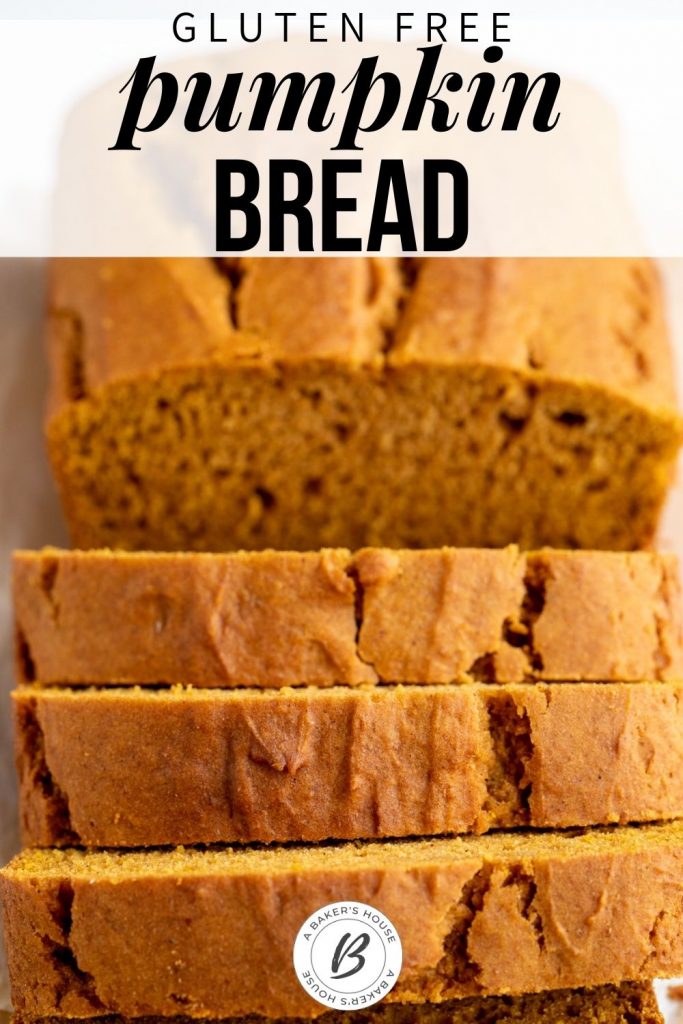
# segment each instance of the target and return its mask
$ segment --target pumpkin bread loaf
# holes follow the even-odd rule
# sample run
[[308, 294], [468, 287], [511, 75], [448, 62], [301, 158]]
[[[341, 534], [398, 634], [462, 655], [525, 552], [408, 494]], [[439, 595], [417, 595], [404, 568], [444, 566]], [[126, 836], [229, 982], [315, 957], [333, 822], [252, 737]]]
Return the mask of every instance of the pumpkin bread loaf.
[[13, 695], [23, 837], [26, 844], [119, 847], [216, 843], [287, 842], [468, 833], [518, 826], [557, 827], [668, 819], [683, 815], [683, 683], [642, 683], [432, 686], [288, 689], [283, 691], [111, 688], [104, 690], [25, 687]]
[[[473, 997], [434, 1004], [414, 1004], [380, 1003], [366, 1009], [351, 1011], [327, 1011], [318, 1018], [318, 1024], [664, 1024], [651, 983], [627, 983], [616, 986], [603, 986], [589, 989], [561, 990], [517, 996], [489, 997]], [[132, 1024], [188, 1024], [191, 1018], [179, 1016], [171, 1018], [143, 1017], [132, 1020], [115, 1015], [97, 1018], [80, 1018], [79, 1024]], [[207, 1021], [207, 1024], [264, 1024], [269, 1018], [253, 1015], [249, 1017]], [[305, 1018], [279, 1018], [278, 1024], [304, 1024]], [[68, 1018], [45, 1017], [40, 1024], [64, 1024]], [[15, 1014], [13, 1024], [34, 1024], [30, 1020]]]
[[651, 542], [681, 439], [659, 281], [652, 263], [641, 259], [423, 259], [412, 261], [372, 258], [245, 258], [225, 262], [202, 259], [53, 260], [49, 317], [52, 389], [47, 431], [49, 451], [75, 546], [169, 550], [304, 549], [333, 546], [437, 547], [506, 545], [633, 549]]
[[683, 973], [683, 823], [574, 832], [504, 833], [480, 837], [298, 847], [174, 849], [127, 852], [42, 849], [26, 850], [3, 870], [1, 882], [13, 1004], [22, 1017], [139, 1015], [218, 1017], [260, 1014], [270, 1017], [317, 1016], [324, 1010], [300, 986], [290, 961], [294, 938], [306, 917], [322, 906], [340, 900], [367, 902], [391, 920], [403, 942], [403, 967], [397, 984], [387, 998], [392, 1002], [441, 1001], [465, 996], [510, 994], [642, 980]]
[[435, 551], [345, 550], [233, 553], [224, 555], [45, 551], [18, 553], [14, 563], [14, 592], [19, 680], [58, 684], [178, 684], [202, 687], [271, 687], [338, 684], [557, 681], [683, 680], [683, 635], [677, 561], [655, 553], [566, 552], [548, 550], [527, 554], [510, 547], [497, 550], [444, 549]]

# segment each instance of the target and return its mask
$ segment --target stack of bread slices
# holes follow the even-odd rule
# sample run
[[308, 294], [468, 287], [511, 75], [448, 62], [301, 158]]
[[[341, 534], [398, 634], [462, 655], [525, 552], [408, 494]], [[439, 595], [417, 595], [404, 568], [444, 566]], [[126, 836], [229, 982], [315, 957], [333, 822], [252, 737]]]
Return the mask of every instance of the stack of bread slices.
[[52, 398], [46, 433], [76, 551], [17, 552], [14, 569], [18, 686], [13, 699], [24, 850], [2, 874], [5, 932], [15, 1013], [24, 1024], [73, 1018], [279, 1021], [314, 1017], [341, 1024], [347, 1011], [317, 1002], [294, 972], [291, 951], [302, 922], [324, 905], [352, 900], [376, 907], [401, 936], [403, 969], [385, 999], [348, 1017], [377, 1024], [650, 1023], [661, 1021], [649, 980], [683, 973], [683, 624], [678, 564], [650, 547], [681, 439], [659, 286], [652, 265], [640, 260], [173, 260], [61, 261], [54, 264], [50, 316]]

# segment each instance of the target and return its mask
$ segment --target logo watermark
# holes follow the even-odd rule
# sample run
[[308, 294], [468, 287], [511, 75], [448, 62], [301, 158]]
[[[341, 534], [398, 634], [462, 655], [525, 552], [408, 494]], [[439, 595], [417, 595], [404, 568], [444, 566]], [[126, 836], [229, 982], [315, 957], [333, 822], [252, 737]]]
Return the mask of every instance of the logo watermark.
[[308, 917], [301, 927], [294, 943], [293, 956], [294, 968], [299, 981], [309, 995], [324, 1006], [345, 1010], [352, 1010], [372, 1005], [385, 997], [395, 984], [401, 969], [402, 951], [400, 937], [390, 920], [376, 908], [364, 903], [349, 901], [329, 904], [320, 908]]

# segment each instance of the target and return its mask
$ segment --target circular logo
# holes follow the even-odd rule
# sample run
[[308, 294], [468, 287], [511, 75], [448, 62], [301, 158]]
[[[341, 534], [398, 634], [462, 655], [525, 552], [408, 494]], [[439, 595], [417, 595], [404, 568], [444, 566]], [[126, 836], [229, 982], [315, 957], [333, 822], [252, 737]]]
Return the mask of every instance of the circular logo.
[[294, 968], [299, 981], [309, 995], [324, 1006], [344, 1010], [354, 1010], [372, 1005], [385, 997], [397, 981], [402, 961], [401, 941], [391, 921], [377, 909], [364, 903], [349, 901], [329, 904], [320, 908], [308, 917], [301, 927], [294, 943], [293, 956]]

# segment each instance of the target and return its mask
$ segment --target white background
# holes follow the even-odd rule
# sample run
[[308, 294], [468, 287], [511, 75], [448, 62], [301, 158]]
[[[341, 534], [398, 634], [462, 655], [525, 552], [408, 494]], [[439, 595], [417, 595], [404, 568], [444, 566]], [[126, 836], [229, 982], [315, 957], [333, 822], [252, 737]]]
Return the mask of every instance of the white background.
[[[249, 17], [262, 10], [265, 26], [272, 11], [295, 8], [300, 18], [308, 11], [328, 11], [330, 25], [336, 25], [340, 11], [366, 10], [366, 38], [392, 34], [396, 10], [415, 11], [415, 25], [422, 24], [426, 10], [443, 11], [454, 25], [462, 9], [479, 11], [484, 25], [489, 11], [510, 11], [511, 43], [505, 46], [506, 59], [545, 70], [555, 70], [593, 86], [613, 105], [620, 122], [622, 169], [643, 236], [643, 249], [658, 255], [683, 255], [683, 147], [681, 125], [683, 105], [683, 1], [679, 0], [504, 0], [498, 2], [449, 4], [438, 0], [408, 0], [340, 3], [323, 0], [296, 4], [273, 2], [172, 3], [165, 0], [0, 0], [0, 111], [2, 118], [2, 157], [0, 161], [0, 255], [37, 255], [48, 253], [47, 206], [55, 180], [57, 149], [66, 114], [86, 93], [111, 78], [123, 86], [140, 55], [189, 58], [208, 48], [216, 56], [222, 47], [177, 43], [171, 34], [171, 17], [183, 9], [197, 12], [198, 23], [206, 25], [200, 14], [214, 10], [230, 26], [244, 9]], [[581, 161], [591, 161], [592, 142], [588, 137]], [[483, 45], [469, 44], [469, 52], [479, 57]], [[600, 205], [596, 199], [595, 218], [600, 217]], [[414, 46], [424, 41], [415, 35]]]

